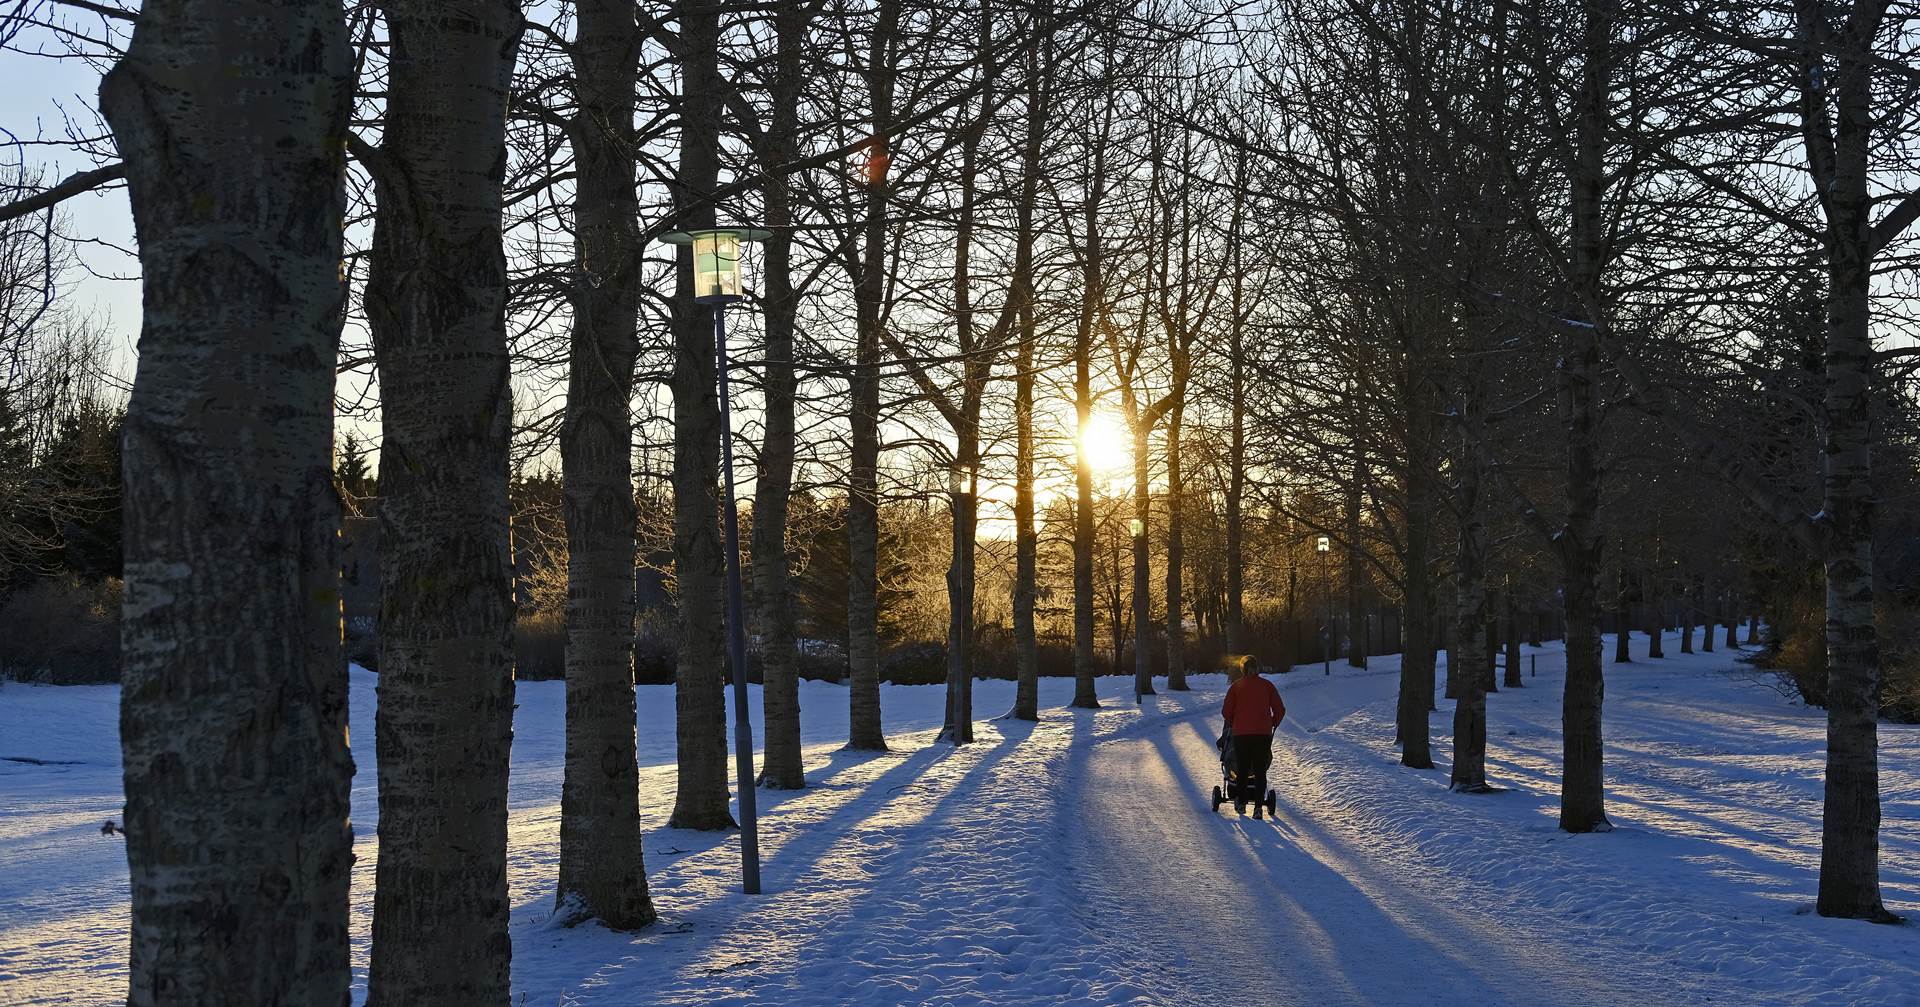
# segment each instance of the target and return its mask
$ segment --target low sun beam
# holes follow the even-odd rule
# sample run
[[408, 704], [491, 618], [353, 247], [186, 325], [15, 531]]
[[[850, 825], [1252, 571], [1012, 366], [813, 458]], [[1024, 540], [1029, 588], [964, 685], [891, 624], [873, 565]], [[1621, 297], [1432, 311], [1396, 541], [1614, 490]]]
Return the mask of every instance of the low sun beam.
[[1095, 474], [1116, 475], [1127, 471], [1132, 461], [1130, 438], [1126, 425], [1118, 415], [1097, 409], [1090, 416], [1086, 428], [1081, 437], [1081, 446], [1090, 467]]

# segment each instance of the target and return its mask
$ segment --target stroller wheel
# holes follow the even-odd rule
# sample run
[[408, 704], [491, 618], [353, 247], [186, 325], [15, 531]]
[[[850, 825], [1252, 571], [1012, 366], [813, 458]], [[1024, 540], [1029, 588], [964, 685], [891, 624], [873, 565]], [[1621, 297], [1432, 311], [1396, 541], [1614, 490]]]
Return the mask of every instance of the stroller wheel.
[[1217, 813], [1221, 805], [1224, 801], [1224, 796], [1220, 787], [1215, 785], [1212, 791], [1212, 810]]

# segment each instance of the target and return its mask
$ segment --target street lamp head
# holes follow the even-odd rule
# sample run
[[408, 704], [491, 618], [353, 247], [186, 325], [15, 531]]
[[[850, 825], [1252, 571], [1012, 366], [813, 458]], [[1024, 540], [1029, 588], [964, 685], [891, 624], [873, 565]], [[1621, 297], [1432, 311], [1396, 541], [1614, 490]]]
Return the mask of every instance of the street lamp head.
[[1326, 553], [1330, 551], [1330, 541], [1329, 537], [1324, 535], [1317, 538], [1316, 547], [1316, 551], [1320, 553]]
[[1139, 518], [1130, 519], [1129, 526], [1130, 533], [1132, 537], [1137, 538], [1143, 535], [1145, 530], [1143, 522]]
[[700, 303], [722, 303], [741, 299], [744, 295], [740, 272], [740, 247], [743, 242], [762, 241], [771, 236], [771, 231], [754, 228], [733, 227], [674, 232], [663, 235], [661, 239], [668, 244], [692, 246], [694, 277], [694, 300]]

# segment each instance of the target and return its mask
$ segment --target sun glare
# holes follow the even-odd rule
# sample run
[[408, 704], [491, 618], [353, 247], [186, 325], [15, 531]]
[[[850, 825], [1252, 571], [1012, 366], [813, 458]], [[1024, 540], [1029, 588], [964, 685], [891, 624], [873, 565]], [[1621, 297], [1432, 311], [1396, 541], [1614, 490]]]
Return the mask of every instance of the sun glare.
[[1131, 440], [1126, 425], [1118, 415], [1097, 409], [1090, 415], [1080, 446], [1092, 471], [1098, 476], [1115, 476], [1128, 471], [1132, 461]]

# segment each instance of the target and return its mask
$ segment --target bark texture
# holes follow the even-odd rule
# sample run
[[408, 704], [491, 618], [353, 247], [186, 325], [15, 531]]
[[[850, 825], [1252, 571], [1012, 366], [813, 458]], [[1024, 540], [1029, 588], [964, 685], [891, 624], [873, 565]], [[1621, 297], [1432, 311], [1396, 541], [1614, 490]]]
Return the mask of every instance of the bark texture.
[[[793, 211], [789, 175], [772, 174], [762, 188], [767, 226], [772, 232], [764, 248], [764, 315], [766, 355], [763, 383], [763, 435], [755, 485], [752, 562], [761, 638], [765, 746], [759, 784], [776, 789], [799, 789], [805, 786], [801, 747], [796, 614], [791, 595], [787, 527], [796, 445], [793, 340], [798, 300], [791, 273]], [[805, 4], [783, 4], [774, 15], [779, 47], [769, 95], [771, 106], [767, 129], [759, 153], [764, 164], [783, 164], [798, 159], [798, 106], [802, 84], [802, 58], [808, 37], [811, 9]]]
[[1168, 415], [1167, 452], [1167, 528], [1165, 561], [1167, 686], [1170, 691], [1184, 691], [1188, 689], [1185, 677], [1185, 599], [1182, 569], [1184, 562], [1184, 484], [1180, 443], [1184, 418], [1184, 402], [1176, 402]]
[[[726, 644], [724, 614], [724, 556], [720, 535], [719, 451], [723, 430], [718, 400], [713, 305], [696, 303], [692, 255], [677, 256], [675, 292], [669, 301], [675, 353], [671, 385], [674, 408], [674, 557], [679, 629], [676, 674], [677, 793], [669, 827], [702, 830], [725, 830], [735, 825], [730, 811], [725, 713]], [[679, 130], [680, 158], [672, 188], [678, 229], [712, 228], [717, 223], [711, 196], [718, 184], [720, 124], [726, 85], [718, 70], [719, 18], [717, 8], [682, 0], [675, 15], [680, 25], [682, 88]]]
[[[1081, 223], [1081, 301], [1074, 334], [1074, 399], [1076, 420], [1075, 491], [1073, 541], [1073, 585], [1075, 694], [1071, 705], [1076, 708], [1098, 708], [1096, 685], [1094, 572], [1095, 525], [1092, 468], [1085, 442], [1093, 411], [1092, 362], [1094, 331], [1099, 322], [1104, 278], [1100, 213], [1105, 193], [1106, 127], [1111, 121], [1110, 110], [1101, 117], [1100, 126], [1088, 129], [1088, 142], [1093, 150]], [[1115, 663], [1117, 671], [1119, 629], [1115, 625]]]
[[341, 8], [327, 3], [190, 0], [145, 9], [128, 49], [101, 85], [101, 105], [123, 156], [141, 257], [143, 313], [139, 361], [125, 424], [121, 727], [131, 899], [128, 1004], [345, 1004], [349, 986], [348, 883], [353, 857], [348, 801], [353, 765], [347, 746], [347, 677], [340, 645], [339, 501], [331, 486], [333, 375], [346, 291], [341, 276], [344, 146], [354, 80]]
[[856, 353], [850, 387], [850, 454], [847, 517], [850, 568], [848, 618], [850, 733], [848, 747], [857, 750], [886, 750], [879, 696], [878, 641], [878, 530], [879, 380], [881, 329], [884, 324], [888, 166], [886, 133], [891, 125], [894, 79], [891, 63], [900, 17], [898, 0], [880, 0], [865, 67], [875, 138], [866, 181], [864, 233], [856, 286]]
[[[1872, 475], [1873, 361], [1871, 291], [1875, 245], [1869, 175], [1873, 115], [1872, 42], [1886, 15], [1886, 4], [1841, 5], [1798, 0], [1800, 40], [1807, 54], [1800, 74], [1803, 134], [1825, 219], [1824, 240], [1828, 281], [1824, 354], [1826, 435], [1823, 504], [1825, 545], [1828, 741], [1818, 911], [1822, 916], [1891, 921], [1878, 887], [1878, 831], [1881, 815], [1877, 760], [1879, 657], [1873, 610], [1873, 548], [1875, 505]], [[1828, 97], [1821, 51], [1838, 50]], [[1729, 612], [1727, 644], [1733, 648], [1736, 615]]]
[[505, 317], [506, 273], [500, 224], [508, 89], [522, 20], [507, 0], [406, 0], [385, 8], [391, 41], [385, 137], [374, 167], [379, 193], [366, 302], [382, 395], [380, 668], [377, 735], [380, 823], [368, 1003], [378, 1005], [507, 1004], [510, 953], [506, 875], [507, 785], [513, 699], [511, 571], [507, 488], [511, 405]]
[[615, 0], [583, 0], [578, 6], [578, 38], [572, 50], [578, 109], [570, 129], [577, 174], [574, 218], [579, 274], [571, 290], [573, 315], [566, 414], [560, 438], [569, 589], [565, 617], [566, 728], [556, 909], [569, 924], [596, 918], [612, 929], [642, 928], [656, 919], [646, 881], [638, 811], [633, 662], [635, 527], [630, 404], [638, 342], [641, 248], [632, 121], [641, 35], [630, 6]]
[[[1486, 777], [1486, 688], [1492, 678], [1486, 667], [1490, 654], [1485, 633], [1490, 614], [1486, 586], [1486, 535], [1482, 489], [1484, 465], [1474, 438], [1463, 432], [1455, 466], [1455, 504], [1459, 517], [1456, 562], [1454, 645], [1449, 655], [1449, 683], [1457, 695], [1453, 727], [1454, 758], [1449, 787], [1455, 791], [1484, 792], [1490, 789]], [[1463, 425], [1470, 430], [1477, 421], [1482, 402], [1470, 379], [1467, 393], [1462, 396], [1460, 413]]]
[[[1566, 519], [1555, 545], [1562, 563], [1567, 667], [1563, 697], [1563, 770], [1560, 827], [1571, 834], [1610, 829], [1604, 808], [1602, 710], [1604, 689], [1598, 599], [1603, 542], [1597, 524], [1601, 470], [1597, 388], [1600, 365], [1597, 318], [1563, 326], [1559, 379], [1560, 408], [1567, 441]], [[1576, 99], [1574, 150], [1570, 199], [1572, 237], [1570, 281], [1580, 302], [1594, 307], [1602, 303], [1601, 279], [1606, 237], [1603, 201], [1607, 181], [1603, 153], [1607, 123], [1605, 107], [1610, 79], [1612, 15], [1589, 3], [1583, 12], [1582, 47], [1587, 58]]]

